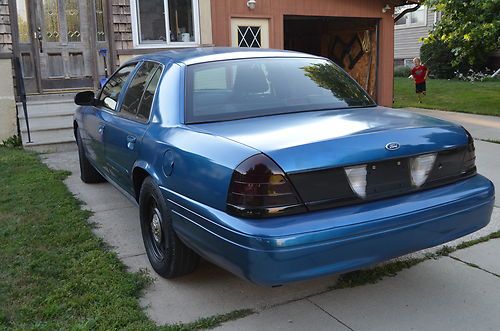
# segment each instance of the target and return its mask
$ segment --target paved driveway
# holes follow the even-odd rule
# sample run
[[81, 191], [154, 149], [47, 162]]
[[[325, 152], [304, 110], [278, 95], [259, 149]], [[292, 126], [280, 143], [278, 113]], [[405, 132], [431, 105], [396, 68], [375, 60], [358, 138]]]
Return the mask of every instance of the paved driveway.
[[[340, 290], [327, 290], [336, 283], [337, 276], [333, 276], [275, 288], [263, 288], [250, 284], [207, 262], [203, 262], [194, 274], [175, 280], [156, 279], [144, 294], [141, 303], [151, 318], [159, 324], [193, 321], [201, 318], [245, 308], [254, 309], [257, 313], [242, 319], [226, 323], [219, 329], [236, 330], [302, 330], [306, 329], [325, 330], [436, 330], [444, 329], [465, 330], [500, 330], [500, 257], [500, 238], [456, 252], [450, 256], [427, 261], [375, 284]], [[85, 207], [95, 212], [90, 220], [96, 224], [95, 233], [112, 246], [124, 263], [131, 271], [147, 270], [154, 276], [144, 251], [138, 219], [138, 210], [108, 183], [88, 185], [79, 180], [78, 160], [76, 152], [43, 155], [44, 161], [53, 168], [68, 170], [73, 174], [64, 181], [72, 193], [85, 203]], [[479, 172], [494, 180], [496, 187], [500, 187], [500, 145], [476, 140]], [[500, 202], [497, 201], [491, 225], [454, 243], [488, 234], [500, 230]], [[475, 128], [471, 133], [484, 132]]]
[[465, 113], [450, 112], [417, 108], [410, 108], [409, 111], [417, 112], [421, 114], [431, 116], [450, 121], [458, 123], [467, 128], [476, 139], [491, 139], [500, 141], [500, 117], [481, 115], [477, 115]]

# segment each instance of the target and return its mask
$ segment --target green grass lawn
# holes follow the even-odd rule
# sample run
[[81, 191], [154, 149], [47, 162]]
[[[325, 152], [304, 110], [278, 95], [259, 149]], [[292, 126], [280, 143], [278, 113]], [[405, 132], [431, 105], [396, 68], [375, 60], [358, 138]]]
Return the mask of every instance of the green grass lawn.
[[491, 115], [500, 116], [500, 80], [480, 82], [469, 82], [454, 80], [443, 80], [431, 79], [427, 81], [427, 95], [424, 99], [422, 104], [418, 103], [413, 81], [407, 78], [394, 77], [394, 108], [413, 107], [454, 111], [478, 114]]
[[93, 234], [87, 220], [91, 213], [81, 210], [79, 203], [66, 188], [62, 181], [68, 173], [50, 170], [40, 162], [35, 154], [16, 149], [0, 147], [0, 329], [29, 330], [116, 330], [120, 329], [143, 330], [161, 329], [166, 330], [187, 330], [213, 327], [225, 321], [248, 315], [252, 311], [244, 310], [200, 320], [190, 324], [179, 324], [157, 328], [141, 309], [138, 302], [140, 292], [148, 282], [147, 276], [127, 272], [115, 254], [109, 251], [101, 240]]

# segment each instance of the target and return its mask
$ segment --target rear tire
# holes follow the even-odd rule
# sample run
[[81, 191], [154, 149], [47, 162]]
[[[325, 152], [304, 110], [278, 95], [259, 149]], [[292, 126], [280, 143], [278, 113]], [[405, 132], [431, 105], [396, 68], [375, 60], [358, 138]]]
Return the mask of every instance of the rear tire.
[[175, 233], [172, 224], [171, 213], [159, 188], [152, 178], [148, 177], [144, 181], [141, 188], [139, 200], [141, 229], [144, 244], [148, 258], [154, 270], [161, 276], [165, 278], [173, 278], [188, 274], [194, 271], [198, 264], [199, 260], [199, 256], [182, 242]]
[[106, 181], [102, 176], [94, 167], [89, 161], [86, 155], [78, 128], [76, 130], [76, 140], [78, 148], [79, 162], [81, 177], [80, 175], [81, 180], [85, 183], [100, 183]]

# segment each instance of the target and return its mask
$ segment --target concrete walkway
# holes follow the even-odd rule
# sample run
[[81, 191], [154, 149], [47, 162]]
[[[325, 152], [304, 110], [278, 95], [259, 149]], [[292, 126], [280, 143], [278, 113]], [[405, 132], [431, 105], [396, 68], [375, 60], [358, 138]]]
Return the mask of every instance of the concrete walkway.
[[[254, 309], [257, 313], [242, 319], [226, 323], [218, 329], [225, 330], [403, 330], [500, 330], [500, 259], [498, 255], [500, 247], [500, 238], [453, 253], [450, 257], [429, 260], [375, 284], [340, 290], [327, 290], [336, 283], [337, 276], [332, 276], [271, 289], [259, 287], [242, 280], [223, 270], [206, 262], [202, 263], [194, 274], [175, 280], [157, 279], [144, 293], [141, 303], [150, 317], [159, 324], [194, 321], [200, 318], [230, 312], [236, 309]], [[97, 226], [94, 232], [112, 246], [124, 263], [132, 271], [146, 270], [155, 278], [144, 251], [138, 219], [138, 210], [108, 183], [90, 185], [84, 184], [79, 179], [78, 161], [76, 152], [45, 154], [42, 158], [50, 167], [72, 171], [72, 175], [64, 181], [70, 189], [94, 214], [91, 219]], [[480, 172], [494, 181], [496, 187], [500, 187], [500, 177], [498, 165], [500, 161], [500, 145], [476, 140], [477, 165]], [[500, 204], [497, 200], [492, 220], [489, 226], [476, 233], [455, 241], [452, 245], [500, 230]], [[473, 129], [464, 123], [475, 137], [480, 130]], [[437, 251], [438, 247], [426, 251]], [[420, 252], [412, 256], [424, 254]]]

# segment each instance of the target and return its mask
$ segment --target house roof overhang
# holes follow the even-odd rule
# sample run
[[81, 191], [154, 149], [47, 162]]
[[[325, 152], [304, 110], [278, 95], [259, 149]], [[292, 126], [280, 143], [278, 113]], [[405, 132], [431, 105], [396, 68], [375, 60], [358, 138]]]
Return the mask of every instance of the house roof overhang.
[[391, 4], [396, 7], [399, 6], [409, 5], [416, 4], [414, 5], [420, 4], [420, 5], [422, 4], [422, 0], [390, 0], [389, 3], [393, 3]]

